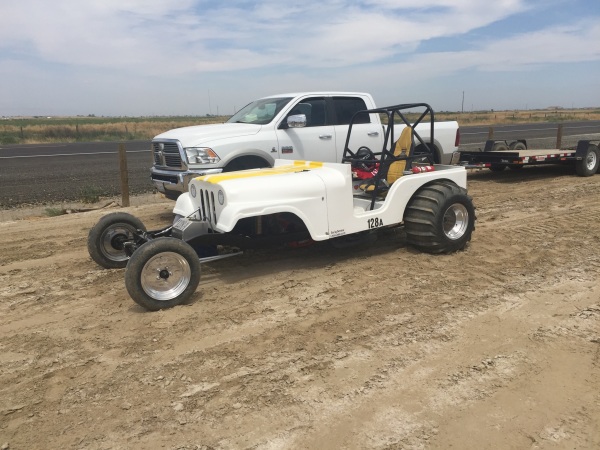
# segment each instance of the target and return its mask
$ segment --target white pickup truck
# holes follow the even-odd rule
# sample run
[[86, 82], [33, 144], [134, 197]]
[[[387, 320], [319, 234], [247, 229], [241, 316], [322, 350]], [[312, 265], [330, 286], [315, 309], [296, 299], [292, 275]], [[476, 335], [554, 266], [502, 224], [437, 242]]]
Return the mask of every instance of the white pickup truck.
[[[192, 126], [170, 130], [155, 137], [152, 142], [154, 163], [150, 178], [157, 189], [171, 199], [176, 199], [182, 192], [186, 192], [191, 179], [200, 176], [253, 168], [272, 167], [276, 159], [303, 160], [341, 163], [350, 120], [358, 111], [377, 108], [371, 94], [348, 92], [305, 92], [270, 96], [251, 102], [222, 124]], [[371, 113], [354, 122], [350, 145], [356, 147], [381, 148], [384, 137], [384, 128], [378, 114]], [[433, 146], [435, 163], [448, 164], [459, 145], [460, 134], [457, 121], [436, 122]], [[430, 142], [429, 124], [423, 123], [416, 128], [426, 142]], [[422, 146], [417, 146], [414, 153], [419, 153]]]

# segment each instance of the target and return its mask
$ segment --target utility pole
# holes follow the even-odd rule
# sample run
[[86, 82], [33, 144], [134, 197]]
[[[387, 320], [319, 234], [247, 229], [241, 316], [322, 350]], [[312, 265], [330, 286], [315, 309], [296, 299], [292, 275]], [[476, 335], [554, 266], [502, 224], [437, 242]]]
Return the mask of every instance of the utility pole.
[[461, 113], [464, 113], [464, 89], [462, 92], [462, 100]]

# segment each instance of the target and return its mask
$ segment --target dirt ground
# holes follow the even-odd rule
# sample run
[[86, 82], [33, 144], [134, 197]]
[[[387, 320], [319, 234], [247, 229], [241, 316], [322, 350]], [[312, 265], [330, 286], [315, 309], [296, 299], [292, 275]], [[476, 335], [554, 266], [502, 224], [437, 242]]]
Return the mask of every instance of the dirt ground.
[[[204, 265], [200, 286], [190, 304], [155, 313], [146, 312], [129, 298], [124, 287], [124, 270], [103, 270], [91, 261], [85, 248], [88, 229], [104, 214], [117, 208], [52, 217], [12, 217], [6, 212], [0, 226], [0, 445], [2, 449], [240, 449], [600, 449], [600, 176], [580, 179], [565, 168], [544, 167], [504, 173], [470, 172], [469, 189], [477, 208], [478, 220], [471, 244], [458, 254], [431, 256], [408, 248], [401, 232], [388, 233], [370, 246], [335, 251], [326, 242], [301, 249], [284, 248], [248, 252], [239, 257]], [[152, 228], [170, 222], [172, 202], [164, 201], [126, 208]]]

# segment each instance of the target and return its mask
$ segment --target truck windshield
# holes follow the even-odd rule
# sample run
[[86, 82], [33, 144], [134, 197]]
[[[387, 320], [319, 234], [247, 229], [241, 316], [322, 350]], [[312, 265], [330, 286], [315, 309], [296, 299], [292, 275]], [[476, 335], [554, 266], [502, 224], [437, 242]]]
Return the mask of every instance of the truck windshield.
[[272, 121], [274, 117], [278, 114], [285, 105], [290, 102], [291, 97], [287, 97], [283, 98], [269, 98], [257, 100], [247, 105], [231, 117], [226, 123], [245, 123], [263, 125]]

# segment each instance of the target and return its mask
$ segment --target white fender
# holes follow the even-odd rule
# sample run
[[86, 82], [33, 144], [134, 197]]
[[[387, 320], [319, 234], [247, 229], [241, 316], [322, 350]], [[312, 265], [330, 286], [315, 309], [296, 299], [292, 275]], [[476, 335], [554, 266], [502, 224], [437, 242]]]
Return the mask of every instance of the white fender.
[[173, 214], [178, 215], [183, 217], [187, 217], [194, 213], [197, 209], [194, 205], [191, 198], [189, 192], [187, 192], [182, 194], [177, 198], [175, 206], [173, 210]]

